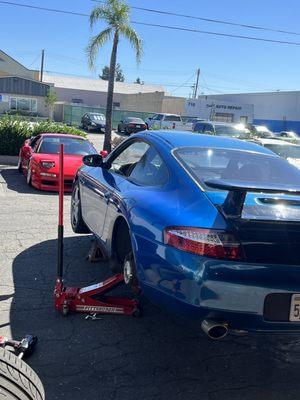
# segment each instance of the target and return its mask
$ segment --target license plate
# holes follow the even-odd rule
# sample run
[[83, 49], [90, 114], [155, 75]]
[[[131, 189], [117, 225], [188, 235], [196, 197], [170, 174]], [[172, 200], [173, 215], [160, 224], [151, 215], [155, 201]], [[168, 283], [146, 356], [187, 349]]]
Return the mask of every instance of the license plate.
[[289, 320], [292, 322], [300, 322], [300, 294], [293, 294], [291, 299], [290, 314]]
[[141, 126], [140, 125], [136, 125], [136, 128], [140, 128]]

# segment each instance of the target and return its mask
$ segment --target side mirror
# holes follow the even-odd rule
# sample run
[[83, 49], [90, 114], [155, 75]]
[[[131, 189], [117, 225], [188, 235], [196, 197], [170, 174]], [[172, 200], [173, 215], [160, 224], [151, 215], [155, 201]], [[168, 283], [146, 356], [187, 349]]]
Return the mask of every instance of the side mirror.
[[88, 155], [84, 156], [82, 160], [84, 164], [84, 165], [92, 167], [101, 167], [103, 164], [103, 157], [99, 154], [91, 154], [93, 155]]

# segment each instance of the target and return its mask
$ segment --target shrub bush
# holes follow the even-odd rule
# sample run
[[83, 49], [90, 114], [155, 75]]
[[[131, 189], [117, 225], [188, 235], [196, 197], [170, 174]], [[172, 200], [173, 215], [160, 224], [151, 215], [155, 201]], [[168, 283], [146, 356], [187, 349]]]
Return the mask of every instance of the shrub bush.
[[32, 123], [25, 120], [20, 117], [5, 116], [0, 119], [0, 155], [18, 155], [20, 147], [21, 147], [26, 139], [41, 133], [64, 133], [86, 137], [85, 133], [77, 129], [61, 124], [45, 121], [37, 123]]

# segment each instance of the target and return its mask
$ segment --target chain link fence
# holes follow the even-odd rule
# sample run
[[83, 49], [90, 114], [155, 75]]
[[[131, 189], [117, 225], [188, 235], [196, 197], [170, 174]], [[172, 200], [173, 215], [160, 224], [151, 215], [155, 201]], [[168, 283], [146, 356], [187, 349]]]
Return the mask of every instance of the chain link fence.
[[[64, 109], [63, 116], [65, 124], [75, 126], [81, 126], [81, 120], [83, 115], [88, 112], [101, 113], [105, 115], [107, 109], [103, 108], [89, 107], [84, 106], [70, 105], [64, 105]], [[136, 117], [140, 118], [144, 120], [155, 113], [139, 112], [124, 110], [119, 110], [113, 109], [113, 119], [112, 123], [113, 125], [113, 129], [116, 129], [119, 122], [127, 117]]]

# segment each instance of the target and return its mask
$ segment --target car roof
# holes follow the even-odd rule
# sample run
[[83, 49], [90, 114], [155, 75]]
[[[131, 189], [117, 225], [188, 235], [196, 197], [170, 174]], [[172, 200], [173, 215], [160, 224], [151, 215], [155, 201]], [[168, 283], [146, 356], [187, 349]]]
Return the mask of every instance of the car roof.
[[40, 136], [43, 137], [66, 137], [79, 139], [86, 140], [84, 137], [78, 135], [74, 135], [61, 133], [41, 133]]
[[274, 155], [274, 153], [268, 149], [261, 146], [260, 145], [237, 139], [219, 136], [192, 133], [187, 131], [160, 130], [156, 131], [147, 131], [147, 133], [143, 133], [136, 135], [143, 137], [151, 136], [155, 141], [155, 138], [165, 142], [172, 148], [183, 147], [208, 147], [223, 148], [240, 150], [256, 152], [270, 155]]

